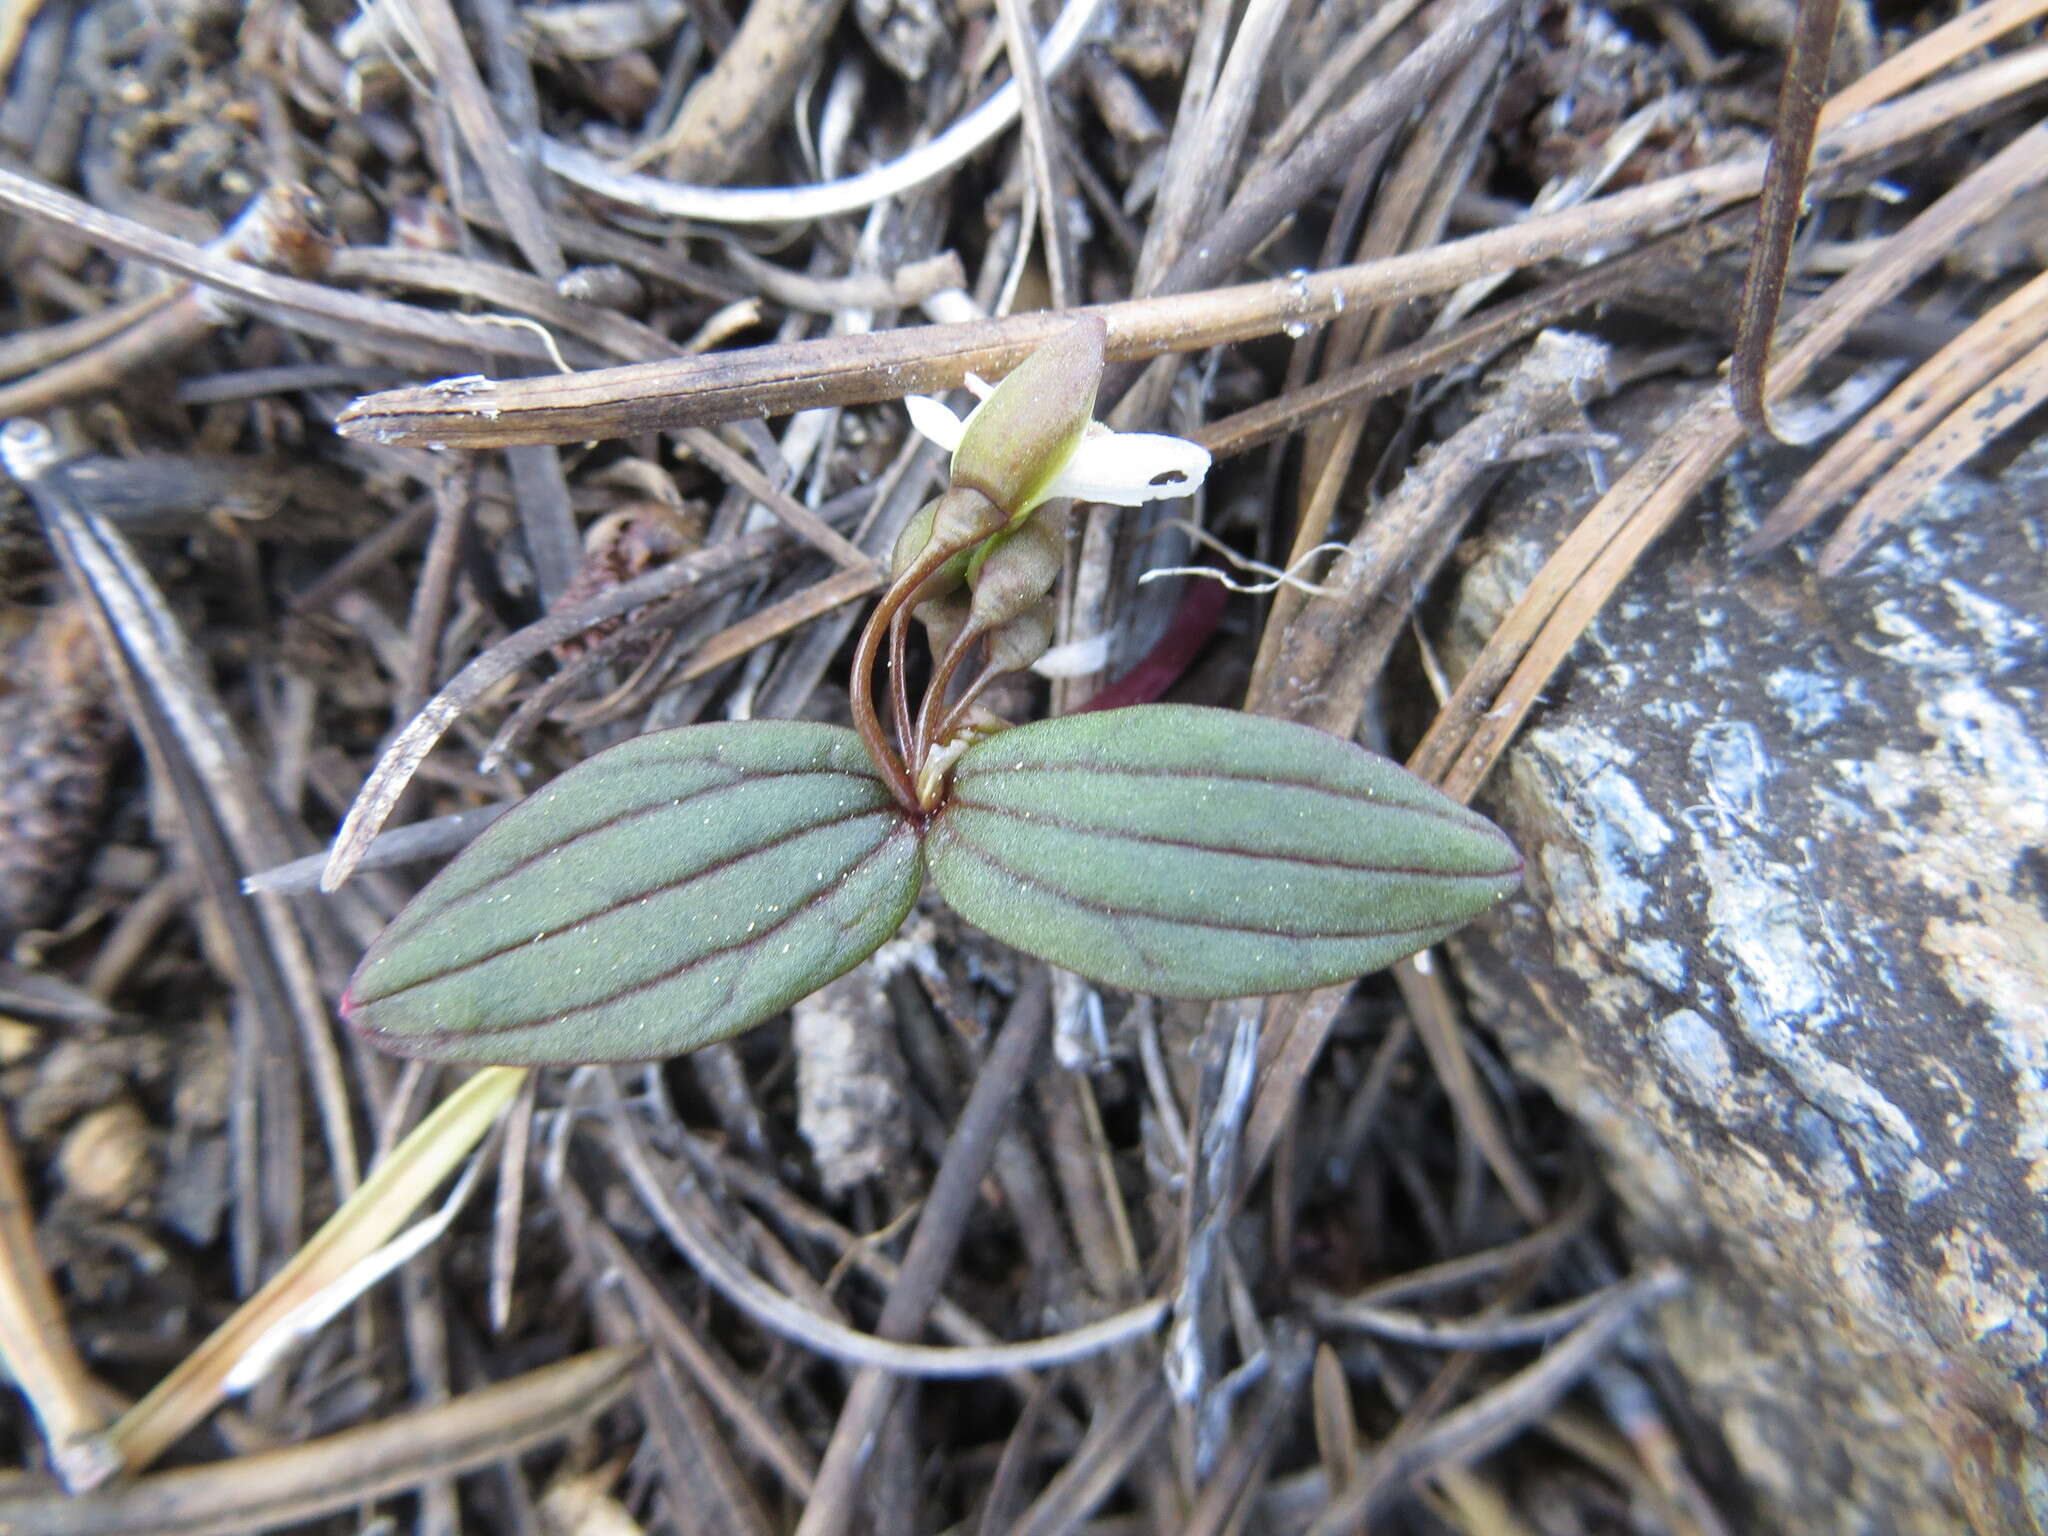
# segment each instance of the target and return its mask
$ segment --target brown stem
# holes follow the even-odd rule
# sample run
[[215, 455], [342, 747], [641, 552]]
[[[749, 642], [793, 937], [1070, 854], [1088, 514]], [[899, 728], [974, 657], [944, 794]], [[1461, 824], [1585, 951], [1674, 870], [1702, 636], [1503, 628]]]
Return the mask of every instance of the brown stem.
[[1003, 675], [991, 664], [985, 666], [969, 685], [960, 698], [946, 713], [932, 734], [931, 740], [933, 744], [949, 740], [964, 721], [968, 712], [997, 677]]
[[862, 629], [853, 659], [849, 693], [854, 727], [900, 806], [914, 815], [921, 810], [900, 754], [892, 747], [876, 713], [872, 693], [872, 673], [881, 637], [895, 611], [901, 607], [900, 583], [888, 590]]
[[890, 649], [888, 665], [890, 670], [891, 692], [896, 740], [908, 763], [913, 758], [910, 749], [913, 738], [912, 719], [907, 690], [907, 640], [913, 609], [906, 603], [895, 615], [889, 630]]
[[[861, 632], [853, 659], [849, 693], [854, 726], [898, 802], [913, 816], [923, 815], [903, 754], [891, 745], [874, 706], [873, 669], [884, 635], [896, 631], [899, 614], [906, 615], [910, 603], [923, 585], [963, 549], [973, 547], [985, 534], [944, 543], [934, 539], [886, 590]], [[898, 698], [898, 725], [907, 746], [908, 703], [901, 681], [901, 637], [892, 638], [893, 687]]]
[[933, 727], [939, 711], [943, 706], [944, 694], [969, 651], [984, 634], [984, 629], [970, 622], [957, 637], [945, 655], [937, 664], [918, 712], [911, 756], [914, 778], [939, 737]]

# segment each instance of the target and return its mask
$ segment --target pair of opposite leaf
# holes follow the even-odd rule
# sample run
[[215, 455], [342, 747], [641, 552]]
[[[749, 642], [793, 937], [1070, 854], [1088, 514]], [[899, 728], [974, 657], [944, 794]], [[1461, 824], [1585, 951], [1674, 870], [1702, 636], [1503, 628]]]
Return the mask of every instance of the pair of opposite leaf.
[[[961, 915], [1006, 943], [1099, 982], [1172, 997], [1213, 998], [1297, 990], [1358, 977], [1437, 941], [1515, 889], [1521, 860], [1501, 832], [1396, 765], [1313, 728], [1216, 709], [1150, 704], [997, 728], [967, 708], [994, 672], [1028, 666], [1049, 632], [1032, 617], [1051, 578], [1022, 550], [1044, 504], [1070, 495], [1126, 504], [1191, 491], [1208, 464], [1201, 449], [1177, 439], [1109, 434], [1089, 421], [1103, 361], [1103, 326], [1090, 317], [1028, 359], [962, 424], [934, 401], [912, 406], [918, 428], [955, 451], [952, 486], [896, 552], [897, 575], [855, 653], [855, 730], [805, 722], [712, 723], [653, 733], [592, 756], [501, 817], [425, 889], [372, 945], [343, 1000], [348, 1021], [390, 1051], [437, 1059], [513, 1065], [643, 1060], [683, 1053], [762, 1023], [875, 952], [906, 917], [926, 874]], [[913, 609], [927, 622], [946, 677], [976, 644], [989, 660], [963, 699], [912, 714], [901, 692], [901, 637]], [[892, 741], [871, 702], [869, 674], [883, 640], [891, 641], [896, 730]]]

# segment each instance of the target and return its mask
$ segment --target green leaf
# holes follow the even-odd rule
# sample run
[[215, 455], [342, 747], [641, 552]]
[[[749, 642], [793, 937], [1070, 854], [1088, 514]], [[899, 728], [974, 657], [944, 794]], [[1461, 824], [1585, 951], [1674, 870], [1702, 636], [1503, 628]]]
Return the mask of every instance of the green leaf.
[[951, 798], [927, 828], [926, 852], [936, 886], [962, 915], [1004, 942], [1101, 982], [1176, 997], [1226, 997], [1305, 989], [1368, 973], [1436, 941], [1517, 889], [1522, 861], [1503, 833], [1396, 765], [1310, 727], [1227, 711], [1179, 706], [1143, 706], [1058, 718], [1008, 730], [969, 749], [957, 764]]
[[685, 1052], [757, 1025], [866, 958], [897, 929], [921, 881], [918, 839], [853, 732], [833, 726], [779, 721], [694, 726], [650, 734], [598, 754], [555, 780], [493, 824], [402, 912], [370, 948], [342, 1003], [347, 1021], [387, 1050], [428, 1059], [513, 1065], [647, 1060]]

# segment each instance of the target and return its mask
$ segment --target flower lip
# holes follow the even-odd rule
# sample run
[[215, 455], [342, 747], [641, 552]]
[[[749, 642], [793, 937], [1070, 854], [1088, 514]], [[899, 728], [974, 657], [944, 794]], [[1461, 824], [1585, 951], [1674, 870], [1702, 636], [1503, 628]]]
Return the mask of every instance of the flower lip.
[[[1126, 506], [1190, 495], [1202, 485], [1212, 458], [1200, 445], [1182, 438], [1152, 433], [1117, 433], [1093, 421], [1043, 489], [1039, 501], [1063, 497]], [[915, 430], [950, 453], [956, 453], [974, 414], [964, 420], [941, 402], [930, 397], [906, 396], [904, 402]]]

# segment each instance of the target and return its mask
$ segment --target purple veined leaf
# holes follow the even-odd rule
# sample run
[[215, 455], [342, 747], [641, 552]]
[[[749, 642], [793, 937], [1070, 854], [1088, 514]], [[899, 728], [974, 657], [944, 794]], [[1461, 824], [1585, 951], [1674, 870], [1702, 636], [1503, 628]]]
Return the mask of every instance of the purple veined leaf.
[[936, 886], [963, 916], [1007, 943], [1097, 981], [1173, 997], [1212, 998], [1300, 990], [1365, 975], [1434, 942], [1500, 902], [1520, 885], [1522, 860], [1502, 832], [1395, 764], [1309, 727], [1223, 710], [1161, 705], [1088, 713], [1025, 725], [977, 743], [957, 763], [950, 798], [926, 829], [926, 854]]
[[677, 1055], [757, 1025], [860, 962], [893, 934], [912, 904], [922, 876], [918, 838], [853, 731], [807, 722], [764, 721], [692, 726], [650, 734], [600, 753], [555, 779], [487, 829], [405, 908], [368, 951], [342, 1002], [348, 1022], [386, 1050], [427, 1059], [512, 1065], [645, 1060]]

